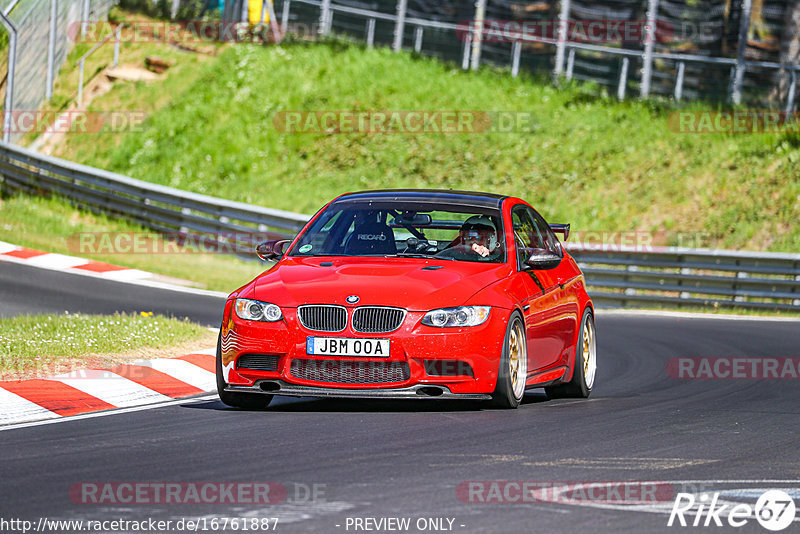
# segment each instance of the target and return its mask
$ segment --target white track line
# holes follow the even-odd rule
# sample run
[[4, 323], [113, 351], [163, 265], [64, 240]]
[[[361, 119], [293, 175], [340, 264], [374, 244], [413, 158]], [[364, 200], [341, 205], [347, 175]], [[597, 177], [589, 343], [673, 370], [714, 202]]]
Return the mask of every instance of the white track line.
[[[710, 319], [740, 321], [767, 321], [790, 322], [796, 322], [800, 321], [800, 317], [782, 317], [728, 314], [720, 314], [697, 312], [683, 312], [652, 310], [644, 310], [632, 308], [628, 309], [595, 308], [595, 312], [596, 316], [612, 316], [616, 315], [625, 316], [631, 315], [657, 317], [670, 317], [692, 319]], [[800, 312], [800, 306], [797, 311]]]
[[101, 273], [102, 277], [111, 280], [119, 281], [142, 280], [140, 279], [151, 277], [151, 273], [135, 269], [123, 269], [119, 270], [108, 271]]
[[121, 414], [142, 411], [171, 406], [218, 399], [218, 397], [216, 393], [203, 396], [158, 403], [106, 411], [89, 413], [53, 419], [0, 426], [0, 432], [4, 431], [45, 425], [57, 423], [69, 422], [78, 420], [95, 418]]

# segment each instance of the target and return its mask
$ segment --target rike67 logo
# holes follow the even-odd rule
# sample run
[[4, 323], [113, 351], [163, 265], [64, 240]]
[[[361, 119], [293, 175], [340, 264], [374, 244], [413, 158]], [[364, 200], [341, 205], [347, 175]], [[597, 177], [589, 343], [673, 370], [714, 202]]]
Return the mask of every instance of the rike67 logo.
[[796, 510], [794, 500], [784, 491], [775, 489], [766, 491], [759, 496], [754, 506], [741, 502], [732, 502], [720, 497], [720, 492], [703, 493], [698, 496], [688, 493], [678, 493], [672, 507], [667, 526], [698, 527], [720, 526], [742, 527], [754, 519], [763, 527], [771, 531], [780, 531], [785, 529], [795, 520]]

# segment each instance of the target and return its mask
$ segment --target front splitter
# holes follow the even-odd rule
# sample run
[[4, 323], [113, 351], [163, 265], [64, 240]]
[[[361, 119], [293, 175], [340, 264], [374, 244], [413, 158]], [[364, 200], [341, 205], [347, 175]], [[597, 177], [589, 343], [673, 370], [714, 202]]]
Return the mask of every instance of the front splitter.
[[[258, 393], [263, 394], [305, 397], [365, 398], [435, 400], [441, 399], [456, 400], [491, 400], [491, 394], [459, 394], [453, 393], [445, 386], [435, 385], [419, 385], [403, 388], [369, 389], [349, 389], [306, 386], [291, 384], [278, 380], [258, 380], [251, 386], [228, 385], [224, 390], [228, 392]], [[266, 390], [262, 388], [262, 384], [269, 384]]]

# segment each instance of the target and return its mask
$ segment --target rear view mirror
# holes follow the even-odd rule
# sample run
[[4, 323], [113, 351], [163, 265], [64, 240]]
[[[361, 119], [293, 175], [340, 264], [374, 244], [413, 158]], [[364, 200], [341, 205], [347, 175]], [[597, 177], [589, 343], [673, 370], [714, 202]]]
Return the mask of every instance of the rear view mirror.
[[283, 255], [283, 247], [291, 241], [287, 239], [282, 239], [280, 240], [272, 240], [263, 242], [256, 246], [256, 253], [262, 260], [271, 261], [278, 259]]
[[430, 214], [420, 213], [405, 212], [396, 215], [394, 218], [395, 223], [402, 226], [423, 226], [431, 224], [432, 218]]
[[546, 270], [556, 268], [560, 263], [562, 258], [553, 252], [541, 249], [534, 249], [525, 261], [525, 265], [531, 269], [542, 270]]

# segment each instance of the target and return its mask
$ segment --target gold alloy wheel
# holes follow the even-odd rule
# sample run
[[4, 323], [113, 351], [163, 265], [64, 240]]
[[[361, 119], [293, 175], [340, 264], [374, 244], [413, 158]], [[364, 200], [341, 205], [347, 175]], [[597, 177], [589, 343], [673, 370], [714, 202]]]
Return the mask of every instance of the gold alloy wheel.
[[592, 389], [596, 371], [596, 351], [594, 325], [590, 315], [588, 315], [584, 323], [583, 334], [582, 352], [583, 356], [583, 371], [585, 383], [587, 388]]
[[516, 322], [511, 331], [508, 343], [509, 368], [512, 390], [515, 398], [520, 399], [524, 393], [527, 371], [527, 353], [524, 332], [521, 326], [520, 322]]

